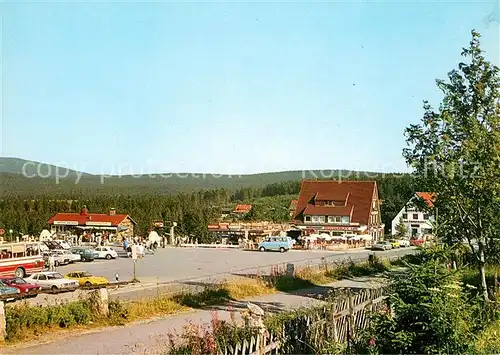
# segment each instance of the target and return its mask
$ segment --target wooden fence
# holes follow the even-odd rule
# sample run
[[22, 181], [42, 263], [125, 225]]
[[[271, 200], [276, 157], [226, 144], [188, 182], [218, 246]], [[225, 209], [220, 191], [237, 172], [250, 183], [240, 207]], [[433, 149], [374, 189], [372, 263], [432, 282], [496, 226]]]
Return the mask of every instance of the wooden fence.
[[368, 313], [381, 311], [386, 305], [383, 287], [378, 289], [343, 290], [341, 297], [337, 296], [334, 301], [330, 302], [325, 307], [311, 309], [310, 311], [299, 313], [292, 319], [285, 321], [283, 325], [282, 334], [256, 335], [234, 346], [229, 346], [221, 351], [221, 355], [262, 355], [283, 353], [310, 354], [328, 340], [330, 342], [345, 343], [353, 339], [358, 331], [367, 327], [369, 320]]

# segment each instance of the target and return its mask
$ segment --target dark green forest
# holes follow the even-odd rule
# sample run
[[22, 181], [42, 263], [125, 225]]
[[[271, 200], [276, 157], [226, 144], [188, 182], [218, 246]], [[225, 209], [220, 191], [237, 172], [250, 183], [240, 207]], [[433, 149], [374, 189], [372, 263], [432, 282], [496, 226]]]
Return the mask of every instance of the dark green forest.
[[[192, 178], [179, 188], [169, 185], [167, 190], [160, 184], [146, 184], [142, 181], [140, 185], [126, 184], [123, 180], [121, 185], [90, 183], [76, 185], [68, 181], [62, 184], [57, 185], [47, 179], [41, 182], [34, 179], [23, 178], [17, 174], [7, 174], [9, 179], [4, 179], [6, 172], [0, 179], [3, 189], [0, 204], [0, 228], [14, 230], [14, 235], [23, 234], [39, 234], [42, 229], [47, 228], [47, 220], [57, 212], [78, 212], [85, 204], [92, 213], [105, 213], [114, 207], [118, 213], [128, 213], [138, 224], [138, 234], [145, 234], [155, 220], [176, 221], [178, 225], [177, 232], [183, 235], [195, 234], [201, 242], [209, 239], [207, 224], [216, 221], [223, 208], [232, 207], [237, 203], [250, 203], [254, 206], [252, 212], [244, 218], [250, 220], [286, 221], [289, 217], [288, 209], [292, 199], [297, 198], [300, 188], [301, 177], [289, 172], [244, 176], [242, 187], [227, 186], [227, 180], [232, 179], [231, 184], [238, 186], [238, 178], [234, 177], [218, 180], [223, 187], [206, 188], [207, 181], [200, 177], [197, 184], [192, 184]], [[418, 188], [415, 179], [409, 174], [378, 174], [369, 176], [367, 172], [349, 176], [349, 180], [377, 180], [382, 201], [382, 217], [387, 229], [393, 217]], [[271, 176], [272, 183], [263, 184], [267, 176]], [[294, 179], [284, 181], [292, 174]], [[15, 188], [19, 184], [23, 188]]]

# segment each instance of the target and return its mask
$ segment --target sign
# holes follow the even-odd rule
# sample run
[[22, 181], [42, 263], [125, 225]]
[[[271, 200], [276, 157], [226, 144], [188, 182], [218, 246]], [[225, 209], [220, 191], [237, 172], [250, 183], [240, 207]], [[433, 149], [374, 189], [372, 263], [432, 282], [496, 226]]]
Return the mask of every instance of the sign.
[[162, 228], [164, 227], [164, 223], [160, 221], [156, 221], [158, 222], [154, 222], [153, 225], [155, 227]]
[[78, 224], [78, 222], [76, 221], [54, 221], [53, 224], [56, 225], [64, 225], [77, 226]]
[[0, 235], [2, 235], [6, 232], [5, 231], [4, 229], [0, 229]]
[[104, 222], [92, 221], [88, 221], [87, 220], [86, 225], [95, 226], [111, 226], [111, 222]]
[[132, 249], [132, 258], [134, 261], [137, 260], [139, 252], [139, 245], [133, 245], [131, 249]]

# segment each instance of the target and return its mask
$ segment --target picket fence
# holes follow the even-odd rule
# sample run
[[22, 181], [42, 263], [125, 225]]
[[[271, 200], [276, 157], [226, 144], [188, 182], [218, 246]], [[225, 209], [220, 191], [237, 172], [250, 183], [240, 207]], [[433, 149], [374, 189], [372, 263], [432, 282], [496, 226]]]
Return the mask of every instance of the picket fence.
[[256, 335], [233, 346], [228, 346], [221, 351], [221, 355], [262, 355], [284, 353], [292, 353], [309, 354], [311, 350], [322, 344], [327, 340], [331, 342], [344, 343], [348, 342], [354, 338], [357, 331], [365, 328], [369, 321], [368, 312], [378, 312], [386, 308], [385, 296], [383, 287], [378, 289], [344, 290], [342, 297], [336, 297], [334, 301], [323, 307], [313, 309], [303, 314], [299, 313], [295, 318], [285, 321], [282, 334]]

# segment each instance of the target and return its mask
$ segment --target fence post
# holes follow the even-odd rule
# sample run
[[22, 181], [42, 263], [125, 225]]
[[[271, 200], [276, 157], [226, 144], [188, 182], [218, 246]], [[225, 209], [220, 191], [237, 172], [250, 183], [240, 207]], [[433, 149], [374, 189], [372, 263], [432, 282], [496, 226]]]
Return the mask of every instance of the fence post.
[[334, 342], [339, 342], [338, 335], [337, 323], [336, 318], [336, 313], [334, 310], [335, 306], [331, 306], [331, 319], [332, 323], [333, 339]]
[[349, 334], [351, 339], [354, 339], [355, 335], [355, 324], [354, 305], [354, 300], [351, 289], [350, 288], [348, 294], [349, 324], [350, 334]]
[[108, 316], [109, 314], [109, 299], [108, 290], [105, 288], [101, 288], [94, 291], [93, 292], [95, 296], [96, 306], [97, 312], [98, 310], [99, 315], [104, 316]]
[[5, 339], [7, 334], [6, 333], [6, 318], [5, 313], [4, 302], [2, 301], [0, 301], [0, 342], [3, 342]]

